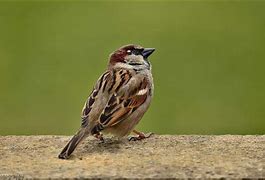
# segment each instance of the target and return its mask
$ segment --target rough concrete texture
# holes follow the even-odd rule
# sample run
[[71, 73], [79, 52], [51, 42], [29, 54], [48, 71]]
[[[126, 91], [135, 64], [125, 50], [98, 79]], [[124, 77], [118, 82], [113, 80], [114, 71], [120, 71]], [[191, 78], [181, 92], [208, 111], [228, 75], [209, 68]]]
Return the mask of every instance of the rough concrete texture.
[[78, 148], [69, 160], [61, 160], [56, 157], [70, 137], [66, 136], [0, 136], [0, 178], [106, 178], [265, 178], [265, 135], [260, 136], [248, 135], [247, 136], [231, 135], [214, 136], [182, 135], [177, 136], [171, 135], [154, 135], [149, 138], [141, 141], [129, 142], [126, 139], [120, 140], [109, 138], [102, 144], [97, 140], [92, 137], [86, 139]]

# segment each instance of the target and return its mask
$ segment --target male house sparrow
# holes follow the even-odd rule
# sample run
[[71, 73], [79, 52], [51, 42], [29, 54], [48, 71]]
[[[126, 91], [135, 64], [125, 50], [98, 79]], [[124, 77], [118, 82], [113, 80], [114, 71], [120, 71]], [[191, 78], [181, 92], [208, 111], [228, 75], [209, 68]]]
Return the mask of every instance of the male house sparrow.
[[139, 140], [148, 137], [143, 133], [134, 130], [135, 127], [149, 107], [153, 93], [153, 80], [151, 72], [151, 65], [147, 58], [154, 52], [155, 48], [146, 48], [136, 45], [126, 45], [113, 52], [110, 56], [107, 70], [98, 80], [85, 104], [81, 113], [82, 122], [81, 127], [64, 148], [58, 157], [62, 159], [67, 159], [81, 141], [89, 135], [93, 135], [99, 139], [103, 140], [101, 132], [106, 133], [110, 133], [116, 136], [121, 137], [129, 135], [132, 131], [138, 135], [134, 140]]

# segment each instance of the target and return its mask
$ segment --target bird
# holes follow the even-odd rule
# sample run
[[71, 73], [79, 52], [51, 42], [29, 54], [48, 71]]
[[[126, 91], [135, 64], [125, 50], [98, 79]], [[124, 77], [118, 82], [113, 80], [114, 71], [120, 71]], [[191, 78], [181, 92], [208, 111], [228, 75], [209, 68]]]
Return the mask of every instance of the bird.
[[151, 70], [151, 64], [148, 58], [155, 50], [155, 48], [145, 48], [139, 45], [129, 44], [119, 48], [110, 54], [107, 69], [100, 77], [97, 81], [92, 91], [87, 99], [81, 112], [81, 127], [66, 145], [58, 156], [61, 159], [68, 159], [80, 142], [89, 136], [93, 136], [104, 142], [103, 134], [111, 134], [119, 138], [127, 136], [133, 132], [138, 136], [132, 136], [130, 140], [139, 140], [150, 137], [151, 133], [148, 135], [136, 130], [135, 127], [141, 119], [149, 107], [153, 96], [154, 87], [153, 78]]

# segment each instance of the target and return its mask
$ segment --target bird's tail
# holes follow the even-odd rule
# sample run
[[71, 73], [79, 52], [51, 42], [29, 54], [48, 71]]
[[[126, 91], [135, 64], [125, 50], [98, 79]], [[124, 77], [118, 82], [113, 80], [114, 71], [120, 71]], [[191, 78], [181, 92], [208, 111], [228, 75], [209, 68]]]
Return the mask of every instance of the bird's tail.
[[67, 144], [59, 155], [58, 158], [63, 159], [68, 159], [71, 154], [75, 149], [80, 142], [85, 138], [87, 133], [86, 134], [85, 128], [84, 130], [83, 128], [79, 130], [72, 138]]

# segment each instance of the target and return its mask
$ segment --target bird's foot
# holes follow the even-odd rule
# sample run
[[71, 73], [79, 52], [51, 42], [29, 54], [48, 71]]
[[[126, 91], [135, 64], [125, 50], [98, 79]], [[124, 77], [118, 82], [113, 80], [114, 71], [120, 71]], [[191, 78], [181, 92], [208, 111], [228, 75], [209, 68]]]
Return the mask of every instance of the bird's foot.
[[148, 138], [155, 133], [150, 132], [145, 134], [141, 132], [134, 130], [132, 131], [136, 134], [138, 135], [136, 136], [129, 136], [128, 139], [130, 141], [136, 141]]

